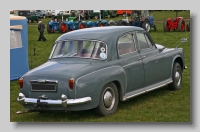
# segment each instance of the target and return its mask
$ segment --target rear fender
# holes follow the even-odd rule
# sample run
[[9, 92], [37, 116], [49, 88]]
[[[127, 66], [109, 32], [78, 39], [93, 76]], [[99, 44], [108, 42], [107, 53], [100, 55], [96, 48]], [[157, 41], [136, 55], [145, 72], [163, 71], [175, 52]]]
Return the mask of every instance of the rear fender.
[[76, 92], [76, 98], [79, 98], [89, 96], [95, 96], [98, 98], [99, 98], [101, 91], [104, 85], [105, 85], [110, 82], [118, 82], [118, 90], [120, 91], [119, 95], [121, 95], [120, 99], [125, 93], [126, 85], [126, 75], [124, 69], [119, 66], [109, 66], [111, 67], [104, 68], [87, 74], [81, 77], [77, 78], [75, 83], [76, 87], [75, 86]]

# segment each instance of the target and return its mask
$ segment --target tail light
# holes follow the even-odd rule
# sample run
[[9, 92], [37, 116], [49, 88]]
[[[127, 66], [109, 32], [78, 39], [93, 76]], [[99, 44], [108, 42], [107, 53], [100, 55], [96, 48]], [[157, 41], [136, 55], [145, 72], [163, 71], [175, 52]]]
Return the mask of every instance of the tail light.
[[74, 79], [72, 78], [71, 77], [68, 81], [70, 90], [74, 89]]
[[23, 88], [23, 78], [20, 78], [18, 81], [20, 88]]

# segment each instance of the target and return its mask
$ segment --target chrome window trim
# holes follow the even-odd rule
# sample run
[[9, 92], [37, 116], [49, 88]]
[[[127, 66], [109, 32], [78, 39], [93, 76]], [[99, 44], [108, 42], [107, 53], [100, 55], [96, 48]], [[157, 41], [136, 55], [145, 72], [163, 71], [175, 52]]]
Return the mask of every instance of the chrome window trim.
[[137, 50], [136, 43], [134, 42], [136, 42], [135, 39], [134, 34], [132, 33], [125, 33], [128, 34], [132, 35], [133, 41], [133, 43], [135, 50], [132, 52], [127, 53], [123, 54], [120, 55], [119, 52], [118, 44], [119, 46], [118, 42], [119, 40], [124, 34], [117, 40], [117, 49], [119, 57], [121, 57], [125, 55], [131, 54], [132, 53], [137, 52]]

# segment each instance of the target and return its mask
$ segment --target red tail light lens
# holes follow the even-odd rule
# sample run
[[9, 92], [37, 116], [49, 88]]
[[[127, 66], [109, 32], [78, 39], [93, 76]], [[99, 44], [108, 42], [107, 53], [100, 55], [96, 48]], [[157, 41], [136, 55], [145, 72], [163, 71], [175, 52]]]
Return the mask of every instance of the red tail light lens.
[[20, 78], [18, 81], [20, 88], [23, 88], [23, 78]]
[[74, 89], [74, 79], [72, 78], [70, 78], [69, 81], [68, 80], [70, 90]]

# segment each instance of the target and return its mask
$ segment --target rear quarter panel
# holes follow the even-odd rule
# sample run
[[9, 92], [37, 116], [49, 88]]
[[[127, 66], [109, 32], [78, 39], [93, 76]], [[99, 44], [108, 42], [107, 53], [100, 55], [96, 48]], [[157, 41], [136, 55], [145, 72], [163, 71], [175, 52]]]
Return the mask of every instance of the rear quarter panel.
[[76, 92], [76, 98], [86, 97], [88, 96], [92, 97], [92, 102], [97, 106], [99, 102], [99, 99], [101, 91], [104, 85], [110, 82], [116, 81], [120, 84], [121, 90], [118, 91], [121, 91], [121, 95], [124, 95], [124, 89], [126, 85], [126, 77], [123, 69], [119, 66], [109, 66], [95, 71], [91, 71], [91, 72], [80, 77], [76, 80], [76, 88], [75, 86]]

